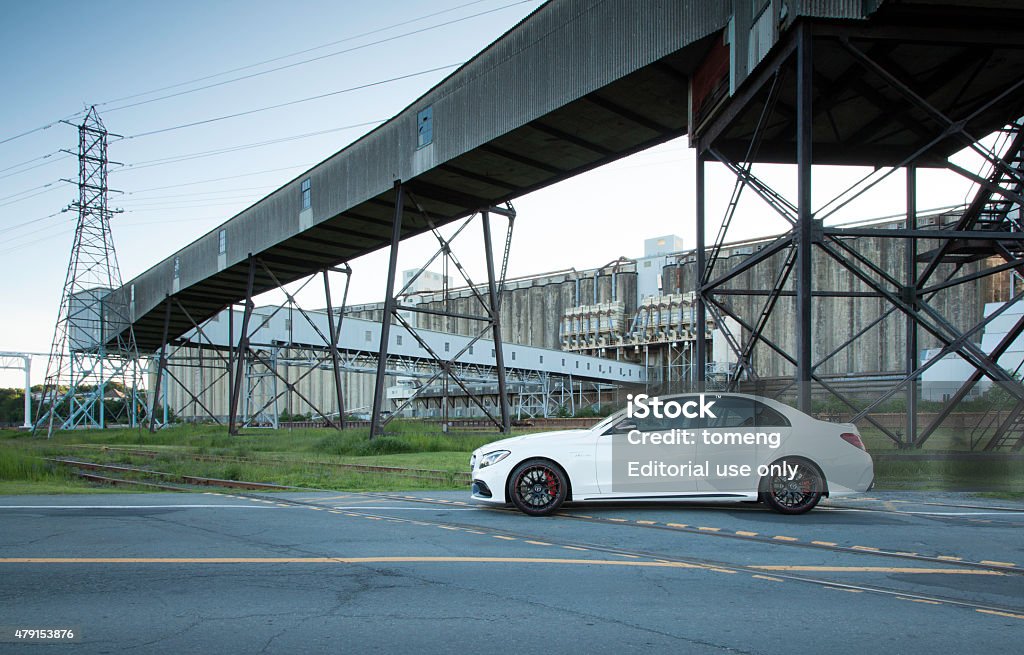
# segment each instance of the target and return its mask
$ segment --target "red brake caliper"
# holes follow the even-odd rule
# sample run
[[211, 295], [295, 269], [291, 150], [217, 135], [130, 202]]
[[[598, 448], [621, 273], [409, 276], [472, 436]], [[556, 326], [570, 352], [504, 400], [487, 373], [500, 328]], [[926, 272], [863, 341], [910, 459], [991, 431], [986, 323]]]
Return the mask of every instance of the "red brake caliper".
[[557, 481], [555, 477], [549, 472], [545, 470], [545, 475], [549, 494], [550, 494], [553, 499], [557, 494]]

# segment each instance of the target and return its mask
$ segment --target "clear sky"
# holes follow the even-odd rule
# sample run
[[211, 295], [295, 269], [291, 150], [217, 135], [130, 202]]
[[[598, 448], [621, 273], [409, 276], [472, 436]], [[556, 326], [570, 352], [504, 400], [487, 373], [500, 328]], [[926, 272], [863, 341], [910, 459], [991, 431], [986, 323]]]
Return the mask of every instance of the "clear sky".
[[[130, 279], [392, 116], [543, 3], [537, 0], [346, 0], [342, 2], [247, 0], [95, 0], [87, 3], [40, 0], [29, 3], [4, 2], [0, 30], [0, 80], [6, 99], [0, 106], [0, 280], [0, 350], [48, 352], [71, 247], [75, 214], [59, 212], [75, 199], [76, 187], [59, 180], [77, 178], [76, 158], [59, 151], [76, 149], [76, 129], [61, 123], [6, 141], [96, 104], [112, 137], [110, 186], [123, 193], [111, 195], [110, 206], [125, 210], [111, 221], [123, 280]], [[619, 256], [642, 256], [643, 238], [673, 233], [693, 245], [693, 154], [683, 138], [520, 199], [509, 275], [598, 266]], [[354, 261], [350, 303], [381, 300], [387, 253], [381, 251]], [[923, 173], [918, 205], [923, 209], [962, 203], [970, 188], [950, 173]], [[903, 210], [903, 174], [897, 174], [876, 193], [839, 216], [848, 220], [894, 214]], [[736, 238], [780, 232], [783, 224], [753, 198], [741, 205]], [[708, 231], [714, 234], [733, 183], [726, 171], [709, 167]], [[815, 200], [817, 205], [866, 172], [862, 169], [815, 169]], [[267, 111], [154, 134], [146, 133], [406, 76], [400, 80]], [[402, 244], [400, 269], [418, 267], [437, 245], [427, 237]], [[792, 196], [793, 176], [788, 168], [766, 166], [754, 171]], [[459, 256], [482, 278], [476, 243]], [[19, 386], [21, 373], [0, 371], [0, 386]], [[38, 359], [33, 377], [41, 381], [46, 363]]]

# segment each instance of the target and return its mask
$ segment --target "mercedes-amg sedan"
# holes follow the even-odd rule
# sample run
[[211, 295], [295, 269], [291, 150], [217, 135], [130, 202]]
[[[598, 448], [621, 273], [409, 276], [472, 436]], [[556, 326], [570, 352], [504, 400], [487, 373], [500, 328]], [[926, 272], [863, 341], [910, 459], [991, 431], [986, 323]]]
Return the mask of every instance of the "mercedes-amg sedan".
[[759, 501], [784, 514], [799, 514], [811, 510], [823, 496], [839, 497], [866, 491], [874, 484], [873, 464], [855, 425], [821, 421], [774, 400], [740, 394], [697, 394], [657, 398], [630, 397], [630, 405], [590, 428], [531, 434], [488, 443], [471, 454], [472, 499], [489, 504], [511, 503], [527, 514], [540, 516], [555, 512], [566, 501], [724, 502]]

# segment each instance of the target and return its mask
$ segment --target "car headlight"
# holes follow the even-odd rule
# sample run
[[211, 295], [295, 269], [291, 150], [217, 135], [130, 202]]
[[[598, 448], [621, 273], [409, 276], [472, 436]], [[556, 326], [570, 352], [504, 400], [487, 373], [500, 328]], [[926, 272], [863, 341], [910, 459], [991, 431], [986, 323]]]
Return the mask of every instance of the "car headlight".
[[499, 462], [509, 455], [511, 451], [505, 450], [496, 450], [482, 455], [479, 460], [479, 468], [484, 468]]

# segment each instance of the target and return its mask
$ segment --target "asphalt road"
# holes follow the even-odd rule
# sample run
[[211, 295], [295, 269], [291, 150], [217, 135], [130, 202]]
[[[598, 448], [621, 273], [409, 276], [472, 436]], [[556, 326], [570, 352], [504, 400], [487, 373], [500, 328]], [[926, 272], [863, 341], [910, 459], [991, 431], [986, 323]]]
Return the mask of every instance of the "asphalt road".
[[[453, 652], [600, 653], [1000, 653], [1017, 651], [1024, 627], [1024, 504], [951, 494], [882, 494], [833, 503], [800, 517], [784, 517], [753, 506], [568, 506], [560, 516], [541, 519], [469, 505], [463, 493], [397, 494], [290, 493], [269, 495], [165, 494], [4, 497], [0, 507], [0, 653], [449, 653]], [[78, 641], [43, 644], [15, 640], [12, 630], [74, 628]]]

